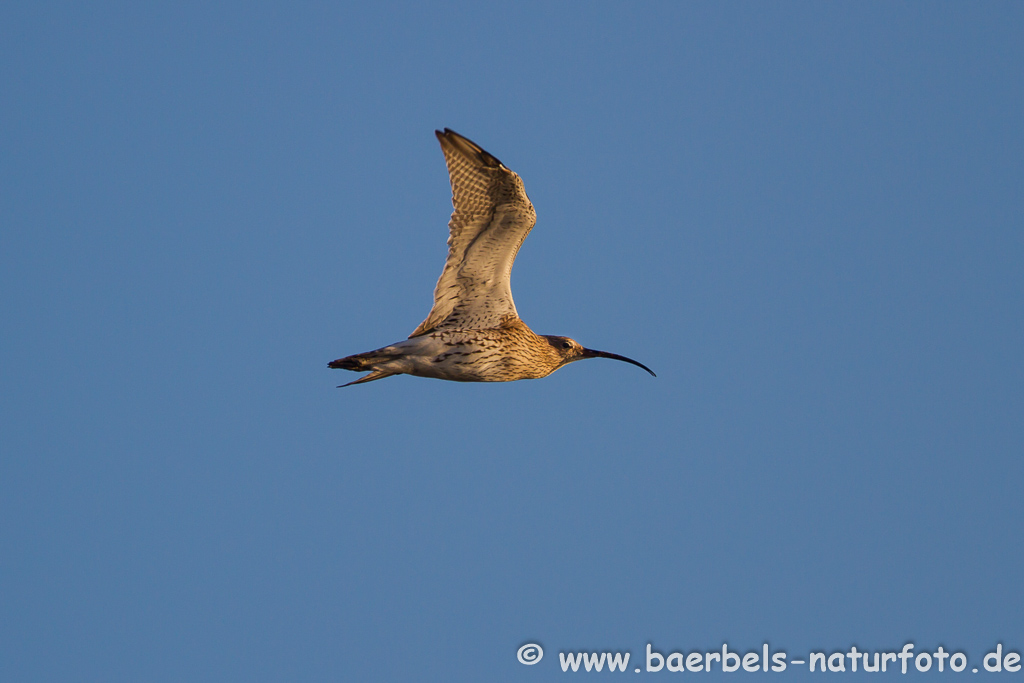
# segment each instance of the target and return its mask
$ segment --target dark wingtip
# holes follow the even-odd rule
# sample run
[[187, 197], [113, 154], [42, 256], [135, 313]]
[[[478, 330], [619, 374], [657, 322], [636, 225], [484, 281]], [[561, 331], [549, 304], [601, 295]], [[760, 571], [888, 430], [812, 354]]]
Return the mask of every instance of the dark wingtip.
[[505, 168], [501, 161], [485, 150], [479, 145], [471, 140], [449, 128], [445, 127], [443, 131], [435, 130], [435, 134], [442, 146], [446, 144], [454, 148], [467, 157], [474, 158], [485, 167], [500, 167]]

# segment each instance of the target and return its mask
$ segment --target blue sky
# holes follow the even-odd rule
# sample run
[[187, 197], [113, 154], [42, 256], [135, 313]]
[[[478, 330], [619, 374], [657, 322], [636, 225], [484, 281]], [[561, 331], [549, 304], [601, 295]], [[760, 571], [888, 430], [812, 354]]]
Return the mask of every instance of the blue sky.
[[[812, 651], [964, 650], [973, 669], [994, 646], [1023, 649], [1024, 439], [1024, 6], [1019, 3], [849, 3], [222, 4], [9, 3], [0, 10], [0, 671], [5, 681], [565, 680], [557, 653], [584, 651], [643, 651], [783, 650], [793, 659]], [[443, 260], [451, 191], [433, 130], [447, 126], [471, 138], [521, 175], [539, 216], [512, 273], [518, 311], [533, 329], [639, 359], [659, 374], [608, 361], [577, 363], [544, 380], [479, 386], [403, 377], [337, 390], [356, 375], [326, 369], [327, 361], [401, 340], [425, 317]], [[527, 668], [515, 654], [528, 641], [544, 646], [544, 660]], [[736, 675], [804, 679], [805, 667], [780, 673]]]

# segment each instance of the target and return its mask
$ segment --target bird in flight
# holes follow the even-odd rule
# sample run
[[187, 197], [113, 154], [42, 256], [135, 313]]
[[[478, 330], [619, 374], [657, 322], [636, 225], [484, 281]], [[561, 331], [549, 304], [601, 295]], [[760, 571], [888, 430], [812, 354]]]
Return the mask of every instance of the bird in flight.
[[330, 362], [328, 367], [370, 373], [343, 386], [359, 384], [401, 374], [468, 382], [494, 382], [541, 378], [574, 361], [591, 358], [608, 358], [633, 364], [655, 375], [647, 366], [625, 356], [588, 349], [568, 337], [535, 334], [517, 315], [510, 287], [510, 274], [517, 252], [534, 225], [537, 217], [519, 176], [472, 141], [446, 128], [435, 132], [444, 154], [452, 187], [454, 211], [449, 222], [448, 256], [434, 293], [434, 304], [427, 317], [405, 341]]

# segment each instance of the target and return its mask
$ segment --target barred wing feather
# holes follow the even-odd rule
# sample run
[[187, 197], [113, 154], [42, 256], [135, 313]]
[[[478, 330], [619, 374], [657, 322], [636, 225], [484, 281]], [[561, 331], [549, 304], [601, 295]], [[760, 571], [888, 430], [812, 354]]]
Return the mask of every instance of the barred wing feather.
[[536, 215], [519, 176], [473, 142], [446, 128], [436, 133], [444, 153], [451, 181], [454, 211], [449, 222], [448, 257], [434, 292], [434, 305], [428, 316], [409, 337], [415, 337], [437, 329], [484, 329], [497, 327], [518, 316], [510, 290], [510, 274], [518, 250], [536, 222]]

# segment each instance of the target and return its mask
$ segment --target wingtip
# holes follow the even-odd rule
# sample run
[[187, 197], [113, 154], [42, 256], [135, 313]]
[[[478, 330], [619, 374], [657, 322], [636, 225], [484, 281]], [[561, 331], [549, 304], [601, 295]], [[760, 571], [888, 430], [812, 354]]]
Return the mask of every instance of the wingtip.
[[439, 141], [451, 143], [453, 138], [458, 138], [465, 139], [465, 137], [446, 127], [441, 130], [435, 130], [435, 134]]
[[461, 155], [474, 160], [486, 167], [495, 167], [506, 168], [503, 163], [476, 143], [451, 129], [445, 127], [443, 131], [435, 130], [435, 134], [442, 146], [443, 151], [450, 149], [458, 151]]

